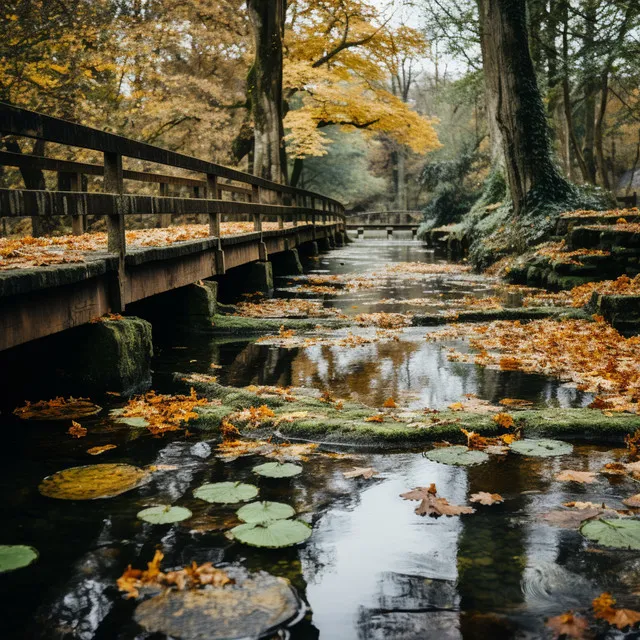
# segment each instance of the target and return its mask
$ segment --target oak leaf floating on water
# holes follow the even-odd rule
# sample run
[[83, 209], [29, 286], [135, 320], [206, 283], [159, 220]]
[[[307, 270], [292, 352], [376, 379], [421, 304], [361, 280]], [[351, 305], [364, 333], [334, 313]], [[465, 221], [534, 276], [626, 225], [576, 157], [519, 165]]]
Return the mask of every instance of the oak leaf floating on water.
[[589, 624], [587, 620], [583, 617], [575, 614], [570, 611], [548, 619], [546, 624], [555, 634], [555, 638], [570, 638], [576, 640], [582, 640], [588, 637]]
[[83, 437], [87, 435], [87, 429], [85, 428], [79, 423], [73, 420], [71, 426], [67, 432], [68, 434], [75, 438], [79, 438]]
[[482, 491], [477, 493], [471, 494], [469, 501], [478, 503], [486, 506], [492, 505], [496, 503], [500, 503], [504, 502], [504, 498], [500, 494], [494, 493], [484, 492]]
[[593, 472], [570, 470], [562, 470], [555, 475], [555, 479], [559, 481], [574, 482], [583, 484], [586, 483], [591, 483], [595, 481], [597, 476]]
[[343, 472], [344, 478], [356, 478], [361, 477], [365, 479], [370, 479], [380, 473], [371, 467], [355, 467], [350, 471]]
[[554, 510], [542, 515], [543, 518], [548, 524], [562, 528], [573, 529], [577, 529], [586, 521], [598, 517], [603, 514], [603, 509], [597, 505], [593, 507], [586, 507], [563, 510]]
[[626, 628], [635, 626], [640, 620], [640, 612], [628, 609], [618, 609], [614, 607], [616, 601], [610, 593], [605, 592], [593, 600], [592, 604], [595, 618], [604, 620], [609, 624], [621, 630]]
[[465, 506], [452, 505], [444, 498], [438, 497], [435, 482], [428, 487], [417, 487], [399, 496], [405, 500], [421, 501], [415, 509], [415, 514], [423, 516], [427, 515], [436, 518], [442, 516], [450, 516], [475, 513], [475, 509], [471, 507]]
[[90, 448], [86, 451], [90, 455], [100, 455], [105, 452], [113, 449], [117, 448], [117, 445], [109, 444], [105, 444], [107, 445], [98, 446]]

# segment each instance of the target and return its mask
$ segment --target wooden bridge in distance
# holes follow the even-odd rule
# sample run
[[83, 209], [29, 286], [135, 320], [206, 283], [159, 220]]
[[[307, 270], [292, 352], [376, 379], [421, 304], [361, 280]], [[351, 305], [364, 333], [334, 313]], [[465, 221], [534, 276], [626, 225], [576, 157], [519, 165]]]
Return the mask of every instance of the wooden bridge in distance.
[[[87, 163], [7, 151], [0, 152], [0, 166], [19, 168], [25, 188], [0, 188], [0, 220], [30, 218], [37, 221], [63, 217], [70, 223], [73, 235], [82, 235], [88, 218], [105, 218], [108, 241], [104, 251], [92, 252], [79, 262], [0, 271], [0, 351], [52, 334], [88, 323], [105, 314], [122, 312], [131, 303], [216, 276], [243, 265], [268, 261], [270, 257], [306, 244], [323, 241], [331, 247], [346, 229], [342, 203], [313, 192], [282, 185], [231, 168], [0, 102], [0, 135], [7, 140], [26, 138], [45, 141], [61, 156], [72, 147], [86, 150], [103, 159], [103, 163]], [[156, 215], [162, 226], [169, 227], [173, 215], [190, 216], [209, 227], [205, 238], [146, 248], [128, 248], [125, 233], [126, 223], [134, 216]], [[232, 235], [221, 234], [221, 223], [239, 221], [249, 223], [249, 231]], [[146, 170], [149, 165], [172, 167], [171, 173]], [[138, 161], [135, 168], [124, 164]]]
[[365, 230], [382, 230], [386, 231], [388, 237], [392, 236], [394, 230], [408, 230], [412, 232], [413, 237], [417, 237], [417, 230], [423, 219], [423, 213], [420, 211], [397, 211], [348, 212], [345, 217], [346, 227], [349, 230], [356, 230], [359, 237], [364, 235]]

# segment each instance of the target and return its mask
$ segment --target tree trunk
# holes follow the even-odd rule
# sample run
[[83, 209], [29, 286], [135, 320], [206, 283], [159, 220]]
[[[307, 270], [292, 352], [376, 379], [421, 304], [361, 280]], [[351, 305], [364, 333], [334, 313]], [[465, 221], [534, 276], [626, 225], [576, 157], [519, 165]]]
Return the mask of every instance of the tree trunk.
[[254, 35], [255, 49], [255, 60], [248, 76], [248, 93], [254, 125], [254, 174], [263, 178], [282, 183], [287, 183], [287, 170], [283, 122], [282, 70], [283, 64], [283, 37], [286, 8], [286, 0], [247, 0], [248, 12]]
[[571, 192], [571, 186], [559, 174], [552, 160], [545, 110], [537, 84], [535, 73], [528, 46], [525, 0], [478, 0], [481, 29], [484, 75], [488, 94], [495, 98], [495, 119], [502, 138], [502, 149], [504, 156], [506, 177], [516, 216], [524, 211], [529, 203], [535, 200], [561, 200]]
[[400, 147], [396, 154], [397, 191], [396, 196], [396, 208], [400, 211], [407, 211], [407, 195], [406, 172], [406, 155], [404, 147]]
[[597, 14], [598, 0], [587, 0], [583, 15], [585, 21], [583, 43], [584, 56], [583, 61], [583, 71], [585, 78], [583, 90], [584, 128], [583, 155], [586, 166], [588, 183], [596, 184], [595, 126], [596, 116], [596, 98], [600, 87], [594, 63], [594, 32], [597, 21]]
[[597, 162], [601, 185], [607, 190], [611, 190], [611, 184], [609, 179], [608, 170], [604, 154], [604, 147], [603, 142], [605, 121], [608, 98], [608, 70], [602, 73], [601, 84], [601, 93], [600, 106], [595, 125], [594, 138]]

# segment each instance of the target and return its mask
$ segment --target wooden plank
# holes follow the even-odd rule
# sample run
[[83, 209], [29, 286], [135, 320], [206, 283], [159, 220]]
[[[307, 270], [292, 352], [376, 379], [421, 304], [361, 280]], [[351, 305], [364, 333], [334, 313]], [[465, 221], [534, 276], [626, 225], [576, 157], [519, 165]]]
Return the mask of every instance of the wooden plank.
[[[58, 172], [58, 189], [64, 191], [81, 191], [82, 177], [80, 173], [72, 172]], [[72, 235], [81, 235], [84, 231], [84, 217], [81, 215], [72, 215]]]
[[73, 211], [79, 215], [100, 215], [173, 214], [221, 213], [226, 215], [259, 214], [270, 216], [284, 215], [302, 217], [311, 210], [301, 207], [291, 207], [261, 203], [236, 202], [227, 200], [199, 199], [176, 197], [163, 197], [143, 195], [90, 192], [72, 192], [12, 189], [0, 189], [0, 216], [11, 217], [50, 216], [59, 216], [70, 215]]

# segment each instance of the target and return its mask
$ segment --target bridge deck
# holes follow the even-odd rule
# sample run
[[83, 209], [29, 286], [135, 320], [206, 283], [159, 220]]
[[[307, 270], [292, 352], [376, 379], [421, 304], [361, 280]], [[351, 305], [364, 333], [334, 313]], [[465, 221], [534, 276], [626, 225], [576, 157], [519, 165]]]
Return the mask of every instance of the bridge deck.
[[[119, 310], [114, 289], [119, 271], [118, 257], [106, 252], [89, 252], [83, 262], [53, 265], [35, 268], [0, 271], [0, 351], [48, 335], [89, 322], [105, 314]], [[227, 270], [262, 259], [313, 240], [328, 237], [341, 228], [341, 223], [330, 223], [322, 226], [307, 224], [292, 227], [174, 243], [166, 246], [130, 249], [125, 258], [124, 305], [211, 277], [224, 274]]]

